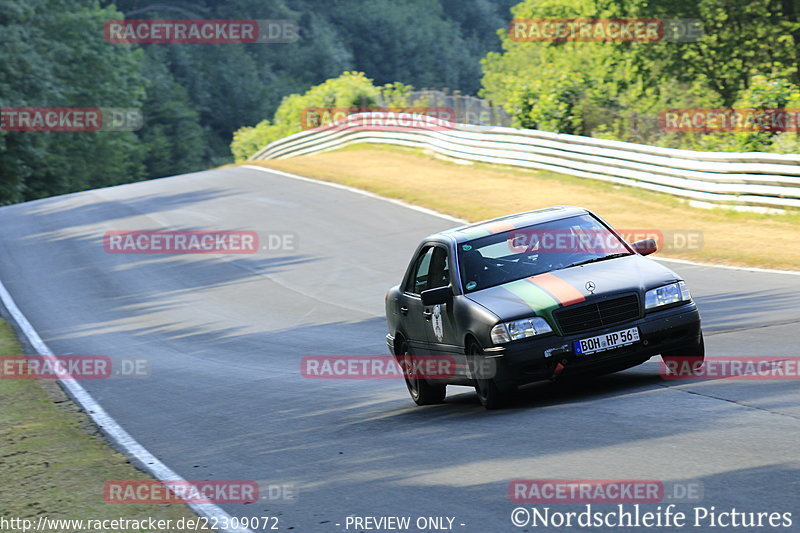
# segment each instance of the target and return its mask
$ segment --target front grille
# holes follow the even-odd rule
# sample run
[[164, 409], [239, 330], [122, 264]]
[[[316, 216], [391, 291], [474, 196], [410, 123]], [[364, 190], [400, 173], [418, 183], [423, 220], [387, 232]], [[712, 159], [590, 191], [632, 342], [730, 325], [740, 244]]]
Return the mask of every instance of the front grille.
[[569, 306], [555, 311], [553, 315], [563, 335], [575, 334], [612, 325], [640, 317], [639, 300], [637, 295], [632, 294], [621, 297], [585, 304]]

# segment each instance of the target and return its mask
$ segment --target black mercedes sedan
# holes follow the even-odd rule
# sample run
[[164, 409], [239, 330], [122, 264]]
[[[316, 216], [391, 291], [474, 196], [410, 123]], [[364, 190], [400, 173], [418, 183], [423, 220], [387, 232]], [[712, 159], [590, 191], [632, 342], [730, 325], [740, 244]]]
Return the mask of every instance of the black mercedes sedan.
[[423, 239], [411, 260], [403, 280], [386, 294], [387, 346], [403, 368], [414, 368], [414, 360], [439, 356], [453, 362], [453, 370], [441, 375], [423, 375], [409, 372], [404, 376], [412, 399], [419, 405], [443, 402], [447, 385], [474, 386], [482, 404], [489, 410], [503, 406], [518, 386], [535, 381], [584, 374], [596, 375], [627, 369], [660, 354], [665, 361], [679, 359], [702, 365], [704, 348], [699, 312], [684, 281], [674, 271], [644, 256], [657, 251], [653, 238], [628, 244], [612, 227], [591, 211], [578, 207], [558, 206], [502, 217], [433, 234]]

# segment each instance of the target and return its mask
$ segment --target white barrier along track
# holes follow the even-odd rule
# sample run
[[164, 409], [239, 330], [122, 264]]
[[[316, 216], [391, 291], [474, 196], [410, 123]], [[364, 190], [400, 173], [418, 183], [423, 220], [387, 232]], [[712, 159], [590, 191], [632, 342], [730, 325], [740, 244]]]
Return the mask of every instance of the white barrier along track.
[[534, 130], [457, 124], [422, 115], [383, 112], [355, 114], [328, 126], [303, 131], [273, 142], [256, 153], [249, 160], [281, 159], [333, 150], [357, 143], [386, 143], [428, 149], [451, 158], [548, 170], [576, 176], [607, 181], [656, 191], [716, 205], [744, 208], [800, 208], [800, 154], [705, 152], [674, 149]]

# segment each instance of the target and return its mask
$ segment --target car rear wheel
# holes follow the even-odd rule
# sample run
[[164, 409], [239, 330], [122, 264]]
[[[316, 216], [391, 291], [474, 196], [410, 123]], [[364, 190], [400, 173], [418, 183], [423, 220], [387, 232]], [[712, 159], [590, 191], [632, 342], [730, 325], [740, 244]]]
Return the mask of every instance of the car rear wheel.
[[509, 391], [501, 390], [493, 378], [484, 378], [478, 377], [481, 373], [480, 369], [486, 366], [481, 364], [480, 360], [483, 356], [483, 352], [479, 345], [473, 341], [469, 346], [467, 350], [468, 362], [471, 372], [475, 378], [475, 387], [477, 395], [482, 405], [489, 410], [499, 409], [507, 405], [510, 399], [510, 395]]
[[410, 348], [407, 342], [403, 339], [398, 350], [399, 354], [398, 358], [404, 371], [404, 378], [410, 394], [414, 402], [418, 405], [428, 405], [442, 403], [446, 395], [446, 385], [433, 385], [423, 378], [415, 376], [404, 370], [414, 368], [413, 363], [414, 356], [410, 353]]
[[687, 349], [683, 349], [665, 352], [661, 354], [662, 359], [667, 368], [673, 371], [685, 372], [687, 371], [694, 372], [698, 371], [703, 364], [705, 358], [704, 341], [701, 335], [700, 343], [695, 346], [690, 347]]

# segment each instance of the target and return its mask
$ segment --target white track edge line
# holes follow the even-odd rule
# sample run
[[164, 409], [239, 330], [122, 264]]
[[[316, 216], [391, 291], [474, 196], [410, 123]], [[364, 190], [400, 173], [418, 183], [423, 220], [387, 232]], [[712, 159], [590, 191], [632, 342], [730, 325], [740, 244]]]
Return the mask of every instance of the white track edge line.
[[793, 275], [800, 275], [800, 271], [790, 270], [783, 270], [741, 266], [704, 263], [681, 259], [671, 258], [655, 257], [654, 259], [659, 261], [670, 262], [695, 266], [707, 267], [734, 270], [740, 270], [763, 273]]
[[[87, 413], [108, 438], [120, 448], [133, 460], [159, 480], [185, 482], [186, 480], [159, 460], [140, 444], [111, 417], [91, 395], [75, 379], [59, 379], [60, 384], [80, 407]], [[47, 359], [52, 363], [56, 363], [56, 357], [23, 314], [1, 280], [0, 282], [0, 299], [13, 320], [37, 353]], [[232, 517], [215, 504], [186, 504], [199, 515], [209, 519], [215, 519], [217, 523], [222, 522], [230, 525]], [[226, 533], [254, 533], [249, 529], [221, 529], [217, 530]]]
[[289, 178], [327, 186], [352, 192], [364, 196], [381, 200], [413, 210], [461, 224], [469, 224], [467, 220], [457, 218], [431, 209], [418, 206], [397, 199], [391, 198], [367, 191], [353, 187], [332, 182], [310, 178], [278, 170], [271, 169], [266, 167], [254, 165], [241, 165], [235, 168], [245, 168], [278, 174]]
[[[60, 384], [91, 418], [104, 433], [132, 459], [148, 472], [161, 481], [187, 481], [159, 460], [127, 433], [76, 380], [59, 379]], [[240, 165], [240, 167], [277, 174], [290, 178], [349, 191], [360, 195], [385, 201], [410, 209], [458, 223], [467, 223], [467, 221], [429, 209], [345, 185], [305, 177], [265, 167], [253, 165]], [[3, 283], [0, 280], [0, 299], [17, 326], [38, 354], [55, 363], [55, 356], [18, 307]], [[679, 259], [659, 258], [659, 260], [698, 266], [779, 274], [800, 275], [800, 271], [792, 271], [708, 264]], [[200, 515], [209, 519], [214, 518], [230, 523], [231, 516], [215, 504], [186, 504]], [[225, 533], [254, 533], [248, 529], [219, 529]]]
[[[434, 210], [418, 206], [399, 200], [366, 191], [353, 187], [332, 182], [310, 178], [258, 165], [243, 164], [233, 168], [245, 168], [277, 174], [290, 178], [345, 190], [365, 196], [389, 202], [400, 206], [462, 224], [467, 224], [470, 222]], [[754, 267], [736, 266], [696, 262], [688, 260], [657, 257], [653, 260], [678, 263], [696, 266], [735, 270], [740, 270], [764, 273], [794, 275], [800, 275], [800, 271], [771, 269]]]

